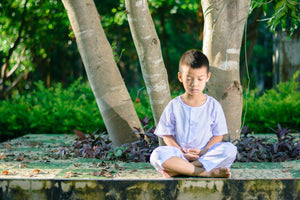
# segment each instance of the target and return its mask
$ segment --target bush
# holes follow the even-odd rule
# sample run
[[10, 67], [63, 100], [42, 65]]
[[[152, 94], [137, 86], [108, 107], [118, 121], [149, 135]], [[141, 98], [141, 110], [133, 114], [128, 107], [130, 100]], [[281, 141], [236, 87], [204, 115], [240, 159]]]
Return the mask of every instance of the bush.
[[61, 84], [57, 84], [55, 87], [47, 88], [46, 89], [42, 81], [35, 83], [36, 89], [32, 92], [21, 96], [17, 94], [13, 95], [12, 99], [4, 101], [5, 100], [0, 101], [0, 128], [1, 141], [13, 137], [19, 136], [30, 133], [70, 133], [73, 129], [94, 130], [99, 127], [104, 128], [104, 124], [100, 114], [94, 97], [89, 85], [83, 82], [79, 79], [66, 89], [63, 89]]
[[292, 160], [296, 160], [300, 159], [300, 148], [299, 135], [291, 135], [292, 130], [287, 129], [282, 127], [278, 123], [277, 130], [271, 129], [276, 134], [277, 138], [275, 139], [271, 136], [263, 138], [255, 137], [253, 135], [247, 136], [253, 131], [248, 131], [248, 127], [246, 126], [242, 129], [242, 133], [241, 140], [234, 140], [237, 142], [236, 145], [238, 149], [238, 152], [236, 160], [238, 162], [280, 162]]
[[[279, 83], [275, 89], [271, 89], [267, 91], [260, 97], [257, 94], [256, 90], [251, 91], [248, 95], [248, 105], [245, 122], [249, 129], [253, 129], [257, 133], [265, 133], [270, 132], [269, 127], [276, 127], [278, 123], [285, 127], [289, 127], [291, 129], [297, 130], [300, 123], [300, 102], [299, 81], [296, 81], [300, 74], [300, 71], [297, 71], [294, 75], [292, 79], [288, 82]], [[246, 106], [245, 103], [245, 97], [244, 100], [244, 105], [243, 112], [245, 113]]]
[[[89, 83], [85, 82], [84, 83], [80, 78], [67, 88], [63, 89], [60, 83], [56, 84], [54, 87], [46, 88], [41, 80], [35, 84], [36, 87], [33, 91], [23, 95], [14, 94], [10, 100], [0, 100], [0, 131], [1, 141], [31, 133], [72, 133], [74, 129], [90, 132], [98, 128], [103, 131], [105, 130], [105, 126]], [[149, 99], [146, 90], [142, 90], [142, 92], [138, 95], [139, 101], [135, 101], [134, 105], [140, 119], [148, 115], [153, 119]], [[130, 94], [133, 100], [137, 98], [136, 90], [131, 90]], [[152, 119], [149, 125], [154, 126], [154, 121]]]
[[140, 119], [142, 125], [145, 132], [142, 134], [140, 130], [136, 130], [136, 133], [141, 137], [136, 141], [131, 143], [127, 143], [117, 147], [113, 149], [112, 143], [109, 138], [105, 131], [98, 135], [99, 129], [94, 132], [87, 135], [82, 132], [78, 130], [73, 130], [77, 136], [75, 143], [70, 147], [59, 147], [55, 156], [55, 158], [66, 158], [69, 156], [88, 158], [96, 158], [104, 160], [117, 160], [127, 162], [149, 162], [151, 152], [158, 146], [158, 139], [154, 133], [154, 129], [150, 124], [150, 120], [147, 115], [144, 119]]

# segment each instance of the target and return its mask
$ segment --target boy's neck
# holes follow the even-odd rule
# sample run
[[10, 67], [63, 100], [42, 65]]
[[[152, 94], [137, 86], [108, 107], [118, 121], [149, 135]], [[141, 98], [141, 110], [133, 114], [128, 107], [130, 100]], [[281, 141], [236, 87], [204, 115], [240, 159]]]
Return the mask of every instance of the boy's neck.
[[202, 93], [198, 95], [194, 96], [193, 95], [189, 95], [186, 93], [185, 93], [181, 95], [181, 98], [184, 103], [190, 106], [196, 107], [199, 106], [203, 105], [206, 101], [207, 96], [206, 95]]

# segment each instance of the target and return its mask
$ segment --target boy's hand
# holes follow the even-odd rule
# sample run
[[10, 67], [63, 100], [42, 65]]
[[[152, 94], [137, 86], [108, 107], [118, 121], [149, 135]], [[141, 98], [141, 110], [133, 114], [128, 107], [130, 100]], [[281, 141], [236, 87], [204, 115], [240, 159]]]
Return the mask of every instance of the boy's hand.
[[199, 156], [191, 153], [183, 153], [184, 156], [187, 160], [192, 161], [193, 161], [199, 158]]
[[183, 149], [183, 151], [190, 154], [199, 156], [200, 157], [206, 153], [207, 151], [207, 150], [193, 149]]

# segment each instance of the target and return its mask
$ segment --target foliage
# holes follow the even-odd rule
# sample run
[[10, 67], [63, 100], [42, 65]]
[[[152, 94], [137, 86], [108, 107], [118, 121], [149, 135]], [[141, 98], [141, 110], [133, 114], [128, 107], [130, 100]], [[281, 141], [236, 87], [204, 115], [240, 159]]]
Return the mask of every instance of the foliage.
[[[54, 80], [60, 80], [64, 82], [72, 81], [67, 79], [74, 78], [74, 72], [67, 77], [65, 73], [75, 69], [76, 73], [81, 73], [79, 68], [80, 60], [76, 44], [68, 37], [69, 29], [69, 22], [65, 11], [61, 1], [54, 0], [44, 1], [29, 0], [25, 1], [15, 0], [10, 1], [2, 1], [0, 4], [0, 25], [1, 29], [0, 36], [0, 65], [1, 67], [8, 55], [8, 51], [17, 39], [20, 30], [20, 43], [16, 48], [9, 61], [10, 69], [20, 61], [19, 66], [15, 74], [7, 81], [12, 82], [21, 73], [30, 73], [30, 74], [19, 89], [22, 90], [32, 86], [32, 80], [46, 80], [47, 76]], [[23, 12], [24, 6], [26, 10], [24, 17]], [[22, 23], [24, 24], [22, 29], [20, 29]], [[26, 50], [21, 57], [23, 50]]]
[[[65, 156], [71, 155], [87, 158], [96, 158], [104, 160], [114, 160], [129, 162], [148, 162], [151, 153], [158, 145], [157, 137], [153, 134], [155, 129], [152, 127], [148, 127], [150, 119], [146, 115], [146, 119], [141, 119], [146, 134], [143, 134], [138, 131], [137, 132], [140, 136], [139, 140], [132, 143], [128, 143], [118, 147], [114, 148], [105, 131], [98, 135], [99, 129], [92, 134], [89, 132], [87, 136], [83, 133], [77, 130], [73, 130], [78, 137], [70, 150], [71, 151], [65, 151]], [[258, 136], [250, 136], [248, 135], [254, 131], [248, 130], [247, 126], [243, 127], [241, 140], [235, 140], [238, 151], [237, 162], [281, 162], [291, 160], [300, 159], [300, 145], [299, 136], [291, 135], [291, 129], [283, 128], [278, 123], [278, 129], [276, 130], [272, 129], [277, 136], [277, 140], [272, 137], [267, 137], [263, 138]], [[61, 154], [62, 151], [58, 151], [57, 154]]]
[[[10, 69], [17, 63], [23, 49], [25, 49], [20, 65], [14, 76], [7, 80], [8, 84], [15, 80], [20, 73], [29, 73], [25, 80], [20, 83], [18, 90], [26, 90], [34, 87], [32, 83], [42, 79], [49, 86], [53, 84], [57, 81], [61, 81], [64, 87], [70, 84], [80, 76], [86, 78], [81, 59], [78, 52], [76, 42], [65, 10], [61, 1], [55, 0], [43, 1], [37, 0], [28, 0], [26, 16], [22, 18], [22, 12], [25, 1], [15, 0], [5, 1], [0, 3], [0, 67], [4, 62], [9, 49], [17, 38], [17, 34], [23, 18], [25, 24], [21, 34], [21, 41], [10, 60]], [[203, 24], [198, 21], [197, 16], [199, 5], [199, 1], [175, 1], [167, 0], [161, 1], [156, 0], [148, 2], [154, 21], [154, 23], [162, 44], [163, 51], [171, 82], [176, 81], [176, 74], [179, 58], [184, 51], [190, 48], [201, 48], [203, 42], [197, 38], [201, 33], [201, 28]], [[129, 88], [140, 87], [144, 85], [135, 48], [132, 40], [125, 10], [125, 0], [119, 0], [117, 1], [95, 1], [96, 6], [99, 13], [102, 25], [108, 39], [114, 47], [115, 57], [118, 57], [119, 64], [121, 73], [126, 83]], [[186, 41], [183, 43], [178, 43], [178, 41]]]
[[[11, 100], [0, 100], [0, 116], [4, 116], [0, 118], [0, 133], [2, 142], [10, 138], [17, 137], [30, 133], [70, 133], [71, 130], [76, 129], [88, 131], [92, 131], [98, 128], [105, 130], [104, 123], [101, 116], [94, 96], [89, 84], [81, 79], [80, 78], [67, 88], [63, 89], [61, 84], [59, 83], [47, 89], [42, 81], [34, 83], [35, 87], [33, 91], [22, 95], [16, 92], [12, 96]], [[133, 99], [139, 98], [139, 101], [135, 101], [134, 103], [137, 113], [140, 118], [146, 116], [152, 117], [152, 112], [147, 92], [143, 90], [137, 94], [136, 90], [131, 90], [130, 94]], [[154, 126], [154, 122], [151, 121], [149, 126]]]
[[[158, 145], [158, 141], [157, 137], [153, 134], [154, 130], [153, 126], [149, 126], [150, 120], [147, 115], [144, 119], [141, 119], [141, 122], [146, 133], [142, 133], [139, 129], [135, 133], [139, 135], [139, 140], [131, 143], [127, 143], [115, 148], [112, 147], [112, 143], [109, 139], [108, 135], [103, 132], [99, 135], [95, 135], [99, 132], [99, 129], [92, 133], [88, 133], [88, 137], [82, 132], [77, 130], [73, 130], [78, 137], [73, 145], [71, 151], [75, 156], [79, 156], [85, 158], [96, 158], [106, 160], [117, 160], [129, 162], [144, 162], [149, 161], [150, 154]], [[68, 151], [65, 152], [69, 153]]]
[[285, 82], [279, 83], [275, 89], [271, 89], [266, 91], [262, 96], [258, 96], [256, 89], [250, 92], [247, 97], [247, 108], [246, 106], [246, 102], [244, 99], [244, 115], [246, 112], [245, 124], [247, 124], [249, 128], [253, 129], [257, 133], [265, 132], [265, 133], [269, 131], [268, 127], [274, 127], [278, 123], [289, 127], [293, 129], [299, 129], [298, 125], [300, 124], [300, 103], [299, 101], [300, 97], [300, 93], [299, 91], [300, 87], [298, 79], [300, 74], [300, 71], [297, 71], [289, 82]]
[[66, 89], [63, 89], [61, 84], [57, 84], [55, 87], [45, 88], [44, 84], [40, 81], [35, 83], [36, 89], [32, 92], [23, 95], [17, 94], [13, 95], [12, 99], [6, 101], [4, 100], [0, 101], [0, 116], [2, 116], [0, 120], [0, 131], [1, 139], [4, 140], [10, 137], [14, 137], [29, 133], [67, 133], [73, 129], [78, 129], [93, 130], [99, 127], [104, 127], [104, 124], [100, 114], [93, 94], [88, 84], [84, 83], [79, 79]]
[[275, 31], [280, 24], [282, 31], [289, 31], [291, 36], [298, 27], [298, 25], [300, 21], [300, 13], [299, 4], [297, 1], [289, 0], [276, 0], [272, 1], [266, 0], [253, 0], [255, 1], [251, 1], [251, 7], [250, 12], [251, 12], [256, 8], [263, 7], [264, 13], [265, 17], [266, 16], [270, 13], [271, 17], [264, 19], [264, 21], [267, 21], [268, 25], [269, 26], [271, 31]]
[[300, 159], [300, 144], [299, 137], [289, 134], [293, 131], [286, 128], [282, 128], [280, 124], [278, 124], [278, 130], [271, 129], [276, 133], [277, 141], [273, 142], [271, 137], [259, 138], [261, 137], [248, 136], [251, 131], [249, 131], [247, 126], [243, 127], [242, 134], [241, 140], [236, 140], [237, 142], [238, 153], [236, 161], [241, 162], [280, 162], [298, 159]]

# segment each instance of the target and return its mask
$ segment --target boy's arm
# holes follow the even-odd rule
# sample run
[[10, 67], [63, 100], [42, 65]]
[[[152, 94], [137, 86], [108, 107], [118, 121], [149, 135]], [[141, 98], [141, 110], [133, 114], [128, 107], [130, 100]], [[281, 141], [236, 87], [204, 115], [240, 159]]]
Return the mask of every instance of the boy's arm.
[[199, 155], [199, 157], [205, 154], [215, 143], [219, 143], [222, 142], [223, 136], [224, 135], [219, 135], [221, 136], [213, 136], [209, 141], [203, 150], [197, 149], [188, 149], [187, 152], [190, 153], [194, 154]]
[[171, 135], [163, 135], [163, 139], [166, 145], [169, 146], [173, 146], [179, 148], [181, 150], [182, 150], [180, 146], [179, 146], [175, 140], [175, 138]]
[[192, 161], [193, 161], [199, 158], [199, 155], [196, 155], [192, 153], [185, 152], [178, 144], [175, 139], [172, 135], [163, 135], [163, 139], [166, 145], [169, 146], [173, 146], [179, 148], [183, 153], [183, 155], [187, 160]]
[[219, 143], [222, 142], [223, 136], [224, 135], [219, 135], [221, 136], [213, 136], [209, 141], [205, 147], [201, 152], [200, 150], [199, 156], [201, 156], [207, 152], [215, 143]]

